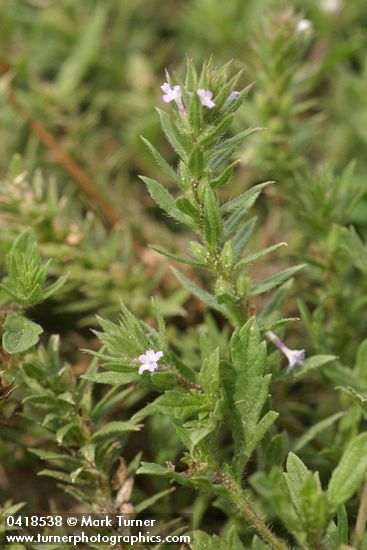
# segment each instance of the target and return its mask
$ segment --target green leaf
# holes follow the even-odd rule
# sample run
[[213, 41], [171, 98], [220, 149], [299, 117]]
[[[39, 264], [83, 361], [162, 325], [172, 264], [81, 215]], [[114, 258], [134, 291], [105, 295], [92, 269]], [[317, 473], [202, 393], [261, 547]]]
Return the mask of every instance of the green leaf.
[[294, 506], [298, 511], [299, 507], [299, 498], [301, 489], [307, 478], [309, 474], [309, 471], [298, 456], [291, 452], [288, 456], [287, 460], [286, 467], [287, 472], [283, 474], [285, 480], [287, 485], [290, 496]]
[[134, 372], [129, 370], [129, 372], [120, 372], [112, 371], [104, 372], [93, 374], [86, 374], [82, 376], [82, 378], [98, 383], [104, 384], [119, 385], [129, 384], [140, 379], [137, 370]]
[[175, 275], [184, 288], [185, 288], [194, 295], [205, 304], [209, 307], [218, 311], [225, 315], [224, 307], [219, 304], [214, 296], [206, 291], [197, 286], [197, 285], [188, 279], [187, 279], [185, 275], [176, 269], [172, 268], [172, 270]]
[[68, 278], [68, 274], [63, 276], [59, 277], [54, 283], [45, 289], [42, 293], [42, 301], [46, 300], [47, 299], [56, 293], [63, 287], [66, 282]]
[[142, 513], [142, 512], [151, 507], [157, 502], [161, 499], [170, 494], [176, 489], [172, 487], [172, 488], [167, 489], [160, 492], [147, 499], [144, 500], [138, 504], [134, 506], [135, 513], [138, 514]]
[[324, 538], [326, 528], [330, 520], [331, 510], [330, 512], [326, 494], [322, 490], [318, 474], [316, 471], [313, 475], [310, 471], [299, 492], [299, 506], [298, 510], [302, 525], [307, 534], [307, 538], [309, 542], [316, 546], [318, 542]]
[[227, 543], [219, 538], [217, 535], [210, 535], [202, 531], [195, 530], [193, 534], [193, 547], [196, 550], [230, 550], [228, 549], [234, 550], [234, 548], [227, 546]]
[[287, 246], [287, 243], [283, 242], [281, 242], [266, 248], [256, 253], [246, 257], [241, 260], [236, 264], [236, 268], [247, 264], [252, 263], [256, 261], [273, 252], [279, 248], [283, 246]]
[[149, 149], [157, 163], [164, 173], [171, 178], [177, 183], [179, 182], [179, 177], [170, 165], [166, 161], [157, 150], [147, 139], [142, 136], [140, 136], [142, 140]]
[[66, 435], [75, 427], [74, 423], [68, 423], [63, 426], [57, 431], [55, 436], [57, 443], [61, 445]]
[[235, 161], [225, 168], [221, 174], [215, 180], [211, 182], [211, 185], [213, 189], [218, 189], [228, 184], [232, 176], [235, 167], [238, 165], [239, 161]]
[[337, 515], [337, 525], [333, 522], [330, 523], [327, 533], [327, 539], [328, 549], [333, 550], [341, 550], [343, 544], [347, 546], [349, 538], [348, 519], [347, 513], [344, 505], [338, 506]]
[[241, 541], [237, 533], [235, 525], [233, 525], [228, 531], [227, 535], [228, 547], [232, 550], [246, 550]]
[[206, 147], [207, 146], [212, 144], [215, 142], [228, 130], [232, 123], [233, 119], [233, 115], [228, 115], [221, 120], [217, 125], [206, 133], [200, 140], [200, 144]]
[[197, 414], [201, 411], [207, 409], [207, 403], [204, 396], [201, 392], [195, 391], [188, 392], [180, 389], [173, 389], [167, 391], [156, 399], [152, 404], [152, 409], [156, 411], [174, 418], [185, 420]]
[[325, 419], [315, 424], [304, 433], [302, 437], [299, 438], [294, 448], [294, 453], [300, 450], [319, 434], [323, 432], [327, 428], [341, 418], [345, 414], [342, 412], [338, 412]]
[[114, 436], [118, 435], [122, 433], [134, 431], [139, 431], [141, 426], [132, 422], [128, 421], [114, 421], [105, 425], [94, 433], [91, 440], [99, 440], [107, 437]]
[[188, 167], [191, 173], [194, 178], [198, 179], [202, 176], [204, 168], [204, 158], [202, 150], [198, 147], [194, 147], [190, 155], [188, 162]]
[[367, 413], [367, 396], [363, 395], [352, 388], [353, 387], [347, 386], [338, 386], [334, 389], [341, 391], [347, 395], [362, 409], [364, 413]]
[[236, 251], [238, 256], [241, 256], [250, 241], [255, 229], [257, 221], [257, 216], [249, 219], [246, 223], [242, 224], [242, 221], [239, 229], [235, 233], [233, 237], [233, 245]]
[[215, 193], [209, 185], [205, 189], [204, 218], [205, 237], [210, 247], [214, 249], [218, 244], [223, 232], [222, 215], [221, 217], [220, 205]]
[[188, 157], [189, 144], [185, 140], [185, 139], [177, 130], [172, 123], [169, 115], [160, 109], [156, 109], [159, 115], [162, 128], [168, 140], [175, 151], [183, 160], [187, 161]]
[[184, 216], [176, 206], [176, 202], [172, 195], [158, 182], [148, 177], [140, 176], [142, 180], [146, 185], [151, 196], [160, 207], [168, 214], [175, 219], [181, 223], [187, 223]]
[[4, 333], [2, 339], [2, 343], [5, 350], [10, 354], [25, 352], [26, 351], [37, 343], [40, 335], [43, 331], [42, 327], [38, 324], [16, 313], [12, 313], [7, 316], [3, 325]]
[[201, 366], [200, 375], [200, 381], [203, 387], [208, 394], [212, 395], [216, 395], [219, 389], [220, 379], [219, 364], [220, 366], [219, 348], [216, 348], [212, 353], [209, 358], [204, 359]]
[[366, 369], [367, 361], [367, 338], [359, 346], [357, 352], [355, 369], [354, 370], [358, 380], [364, 383], [364, 385], [367, 385], [367, 367]]
[[175, 254], [171, 253], [160, 247], [153, 246], [149, 246], [151, 249], [158, 253], [176, 261], [180, 263], [196, 266], [195, 267], [201, 268], [205, 267], [205, 264], [196, 261], [190, 258], [182, 257]]
[[176, 201], [176, 205], [179, 210], [193, 219], [196, 225], [200, 225], [200, 213], [199, 209], [195, 206], [185, 197], [179, 197]]
[[311, 357], [306, 359], [302, 366], [303, 367], [293, 369], [290, 375], [286, 375], [292, 377], [297, 378], [305, 374], [310, 371], [325, 365], [337, 359], [337, 357], [333, 355], [315, 355]]
[[267, 292], [280, 285], [284, 282], [290, 278], [297, 272], [304, 267], [304, 263], [287, 269], [272, 276], [265, 279], [259, 283], [253, 285], [250, 295], [255, 296]]
[[160, 465], [154, 463], [150, 463], [142, 461], [141, 464], [140, 468], [135, 472], [139, 475], [151, 475], [166, 476], [168, 471], [167, 468]]
[[274, 411], [264, 411], [268, 397], [271, 375], [266, 374], [266, 343], [260, 341], [260, 334], [255, 319], [250, 319], [242, 328], [235, 331], [231, 340], [231, 357], [233, 366], [223, 363], [223, 370], [221, 377], [225, 396], [230, 413], [232, 424], [232, 430], [235, 446], [235, 462], [236, 474], [240, 479], [244, 467], [259, 442], [263, 437], [278, 416]]
[[80, 454], [89, 462], [94, 463], [95, 459], [95, 457], [96, 445], [91, 443], [83, 446], [79, 449]]
[[226, 203], [222, 206], [222, 213], [225, 214], [234, 211], [241, 207], [241, 212], [243, 213], [247, 211], [252, 207], [256, 200], [263, 190], [265, 188], [270, 185], [274, 183], [274, 181], [266, 181], [268, 182], [261, 183], [254, 186], [237, 197]]
[[252, 542], [251, 550], [269, 550], [272, 548], [264, 542], [256, 535], [255, 535]]
[[80, 460], [77, 459], [69, 455], [65, 454], [58, 453], [43, 449], [28, 449], [29, 452], [37, 456], [43, 460], [47, 461], [61, 468], [68, 470], [72, 470], [80, 466]]
[[246, 138], [259, 131], [263, 130], [263, 128], [249, 128], [244, 131], [224, 141], [219, 145], [215, 148], [214, 153], [210, 161], [210, 168], [213, 170], [217, 169], [218, 167], [231, 157], [236, 148], [241, 145]]
[[362, 433], [354, 438], [347, 447], [342, 457], [340, 462], [332, 474], [328, 489], [328, 497], [335, 507], [347, 502], [360, 487], [362, 485], [367, 469], [367, 433]]

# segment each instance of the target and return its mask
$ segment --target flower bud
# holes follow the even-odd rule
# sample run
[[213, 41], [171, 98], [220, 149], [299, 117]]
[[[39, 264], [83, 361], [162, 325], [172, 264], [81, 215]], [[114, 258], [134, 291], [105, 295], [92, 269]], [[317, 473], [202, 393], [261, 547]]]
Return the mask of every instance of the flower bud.
[[190, 244], [191, 250], [193, 255], [195, 259], [202, 263], [206, 264], [208, 260], [208, 253], [205, 247], [199, 243], [194, 241], [193, 240]]
[[234, 267], [237, 255], [235, 250], [232, 244], [232, 241], [227, 241], [224, 246], [221, 253], [221, 262], [222, 266], [226, 273], [230, 273]]
[[248, 293], [251, 281], [251, 279], [250, 275], [246, 272], [241, 272], [237, 279], [236, 284], [236, 289], [238, 294], [241, 298], [245, 298]]
[[215, 295], [218, 297], [225, 295], [233, 296], [233, 289], [230, 283], [226, 281], [221, 277], [217, 280], [217, 281], [215, 285]]

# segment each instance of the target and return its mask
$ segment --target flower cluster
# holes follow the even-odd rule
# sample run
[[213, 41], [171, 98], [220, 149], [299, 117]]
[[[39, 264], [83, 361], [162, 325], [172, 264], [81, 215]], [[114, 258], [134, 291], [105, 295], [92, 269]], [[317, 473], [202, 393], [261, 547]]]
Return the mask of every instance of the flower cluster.
[[[167, 103], [174, 101], [176, 104], [180, 113], [182, 114], [186, 114], [186, 109], [182, 99], [181, 89], [179, 85], [175, 85], [172, 87], [169, 83], [165, 82], [161, 87], [161, 88], [164, 93], [162, 97], [163, 101]], [[210, 109], [214, 108], [216, 104], [213, 100], [213, 92], [209, 90], [203, 88], [199, 88], [196, 92], [202, 105]], [[239, 96], [239, 92], [233, 91], [228, 97], [227, 101], [233, 101]], [[192, 92], [187, 90], [187, 95], [192, 95]]]
[[[176, 104], [180, 113], [186, 114], [186, 109], [183, 103], [182, 98], [181, 90], [179, 84], [172, 87], [166, 82], [160, 87], [164, 93], [162, 99], [167, 103], [174, 101]], [[206, 90], [202, 88], [197, 90], [197, 94], [199, 98], [202, 105], [210, 109], [214, 108], [216, 103], [212, 100], [213, 94], [210, 90]], [[191, 92], [187, 92], [190, 96]]]

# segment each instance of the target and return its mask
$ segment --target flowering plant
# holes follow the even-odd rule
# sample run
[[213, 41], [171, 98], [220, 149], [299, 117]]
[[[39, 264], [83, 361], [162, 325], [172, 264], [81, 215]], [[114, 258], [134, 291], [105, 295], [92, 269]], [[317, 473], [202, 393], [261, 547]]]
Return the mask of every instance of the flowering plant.
[[[288, 10], [270, 19], [249, 45], [249, 66], [258, 84], [245, 86], [243, 73], [233, 74], [231, 63], [219, 69], [209, 60], [198, 73], [190, 60], [184, 78], [167, 72], [162, 83], [141, 69], [142, 58], [134, 59], [125, 72], [135, 87], [131, 97], [147, 109], [146, 125], [129, 125], [131, 169], [126, 171], [138, 197], [131, 211], [138, 211], [142, 194], [147, 207], [163, 223], [142, 227], [131, 220], [132, 232], [120, 222], [110, 230], [75, 200], [66, 183], [59, 192], [38, 174], [31, 177], [12, 165], [0, 198], [1, 251], [5, 259], [0, 281], [0, 306], [2, 346], [0, 376], [0, 490], [4, 485], [3, 466], [47, 463], [39, 473], [51, 479], [85, 511], [137, 514], [146, 510], [164, 513], [173, 508], [181, 517], [177, 530], [186, 531], [185, 511], [193, 511], [194, 550], [247, 549], [344, 550], [349, 543], [357, 550], [366, 548], [367, 442], [365, 428], [367, 395], [365, 298], [367, 265], [363, 226], [363, 170], [350, 164], [341, 170], [317, 165], [322, 152], [314, 146], [321, 122], [327, 127], [318, 102], [305, 99], [311, 91], [324, 89], [322, 79], [346, 52], [332, 51], [333, 37], [329, 37], [312, 50], [318, 12], [338, 22], [340, 7], [324, 1], [301, 17]], [[95, 55], [81, 55], [83, 68], [75, 71], [77, 56], [63, 69], [67, 77], [57, 93], [74, 100], [69, 83], [85, 74]], [[104, 118], [108, 98], [104, 91], [95, 103], [98, 110], [85, 126]], [[357, 129], [351, 149], [364, 141], [363, 115], [352, 119]], [[121, 161], [109, 155], [104, 179], [110, 183]], [[116, 222], [116, 212], [91, 187], [110, 223]], [[195, 3], [206, 21], [216, 0]], [[23, 506], [6, 500], [0, 514], [16, 513]], [[105, 6], [95, 13], [94, 30], [103, 29]], [[89, 108], [85, 88], [81, 85], [78, 112]], [[354, 96], [364, 98], [365, 82], [353, 82]], [[159, 143], [153, 117], [159, 120], [167, 143]], [[83, 53], [94, 40], [93, 34], [80, 41]], [[339, 138], [347, 150], [345, 141], [330, 125], [329, 140]], [[142, 128], [151, 141], [132, 139]], [[158, 117], [150, 106], [153, 96], [159, 101]], [[239, 47], [243, 50], [243, 27], [239, 27]], [[135, 178], [138, 167], [147, 190]], [[239, 12], [246, 3], [229, 3]], [[353, 70], [362, 63], [351, 56]], [[40, 258], [54, 256], [52, 264]], [[61, 336], [51, 335], [56, 325]]]

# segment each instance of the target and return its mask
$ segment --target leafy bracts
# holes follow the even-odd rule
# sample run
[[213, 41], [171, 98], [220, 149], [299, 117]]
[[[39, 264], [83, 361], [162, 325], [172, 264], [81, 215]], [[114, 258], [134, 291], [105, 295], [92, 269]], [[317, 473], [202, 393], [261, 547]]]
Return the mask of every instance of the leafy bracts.
[[291, 277], [300, 267], [290, 268], [259, 283], [253, 282], [249, 273], [245, 267], [261, 259], [287, 243], [277, 243], [258, 252], [242, 256], [250, 238], [253, 225], [247, 217], [248, 210], [252, 207], [262, 191], [272, 182], [266, 182], [252, 187], [234, 198], [222, 203], [219, 190], [230, 183], [235, 165], [232, 156], [245, 140], [261, 128], [250, 128], [228, 136], [235, 112], [243, 105], [248, 89], [239, 92], [235, 90], [240, 74], [230, 78], [228, 65], [218, 70], [209, 63], [205, 64], [199, 76], [189, 62], [185, 84], [173, 84], [171, 78], [162, 87], [164, 101], [173, 105], [169, 113], [158, 110], [163, 131], [179, 159], [177, 172], [166, 162], [152, 144], [144, 140], [158, 165], [179, 189], [178, 194], [172, 194], [157, 181], [142, 176], [150, 195], [165, 212], [178, 223], [185, 225], [196, 234], [198, 240], [191, 242], [191, 255], [187, 257], [177, 255], [160, 247], [152, 247], [158, 252], [178, 262], [209, 270], [213, 279], [212, 292], [208, 293], [176, 269], [175, 273], [182, 285], [210, 307], [219, 311], [229, 319], [234, 326], [241, 326], [246, 319], [246, 303], [249, 298], [268, 291], [278, 286]]

